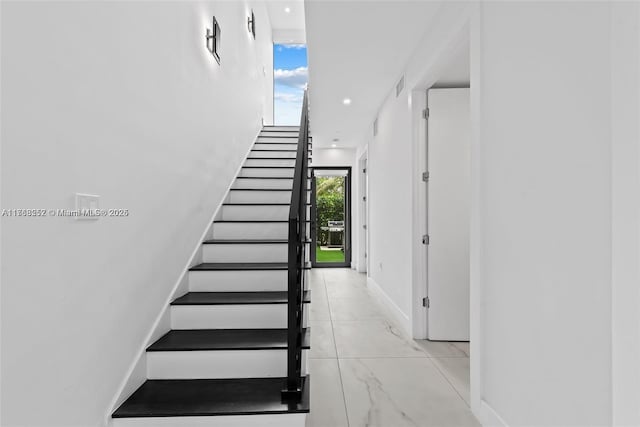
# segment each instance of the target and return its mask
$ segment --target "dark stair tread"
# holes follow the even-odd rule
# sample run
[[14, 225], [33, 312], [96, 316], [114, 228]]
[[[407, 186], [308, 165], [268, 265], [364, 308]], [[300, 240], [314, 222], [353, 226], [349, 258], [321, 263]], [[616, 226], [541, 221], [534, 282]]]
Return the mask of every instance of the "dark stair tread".
[[[190, 268], [191, 271], [225, 270], [266, 270], [287, 270], [288, 266], [286, 262], [278, 263], [272, 263], [202, 263]], [[306, 262], [305, 269], [310, 269], [310, 264]]]
[[293, 180], [293, 177], [272, 177], [264, 176], [258, 177], [251, 177], [239, 176], [235, 178], [238, 179], [284, 179]]
[[[242, 305], [265, 304], [286, 304], [288, 301], [288, 291], [265, 291], [263, 292], [189, 292], [173, 301], [170, 305]], [[310, 303], [310, 291], [305, 291], [303, 295], [303, 303]]]
[[[230, 191], [287, 191], [291, 193], [292, 189], [283, 189], [259, 188], [231, 188]], [[307, 188], [307, 191], [311, 191], [311, 189]]]
[[242, 166], [242, 168], [247, 168], [266, 169], [295, 169], [295, 167], [293, 166]]
[[299, 136], [297, 135], [288, 135], [284, 136], [280, 135], [264, 135], [260, 134], [259, 136], [258, 134], [258, 138], [299, 138]]
[[[214, 223], [287, 223], [290, 221], [286, 220], [215, 220]], [[310, 220], [306, 220], [307, 223], [311, 222]]]
[[287, 244], [288, 240], [284, 239], [276, 240], [272, 239], [272, 240], [243, 239], [210, 239], [212, 240], [207, 240], [202, 243], [205, 244]]
[[247, 159], [251, 159], [268, 160], [296, 160], [296, 158], [294, 157], [247, 157]]
[[[287, 244], [289, 240], [283, 239], [260, 240], [254, 239], [210, 239], [212, 240], [207, 240], [202, 243], [205, 244]], [[312, 243], [308, 239], [305, 243]]]
[[[194, 329], [192, 330], [171, 330], [146, 349], [150, 352], [165, 351], [207, 351], [230, 350], [250, 350], [287, 349], [288, 329]], [[310, 349], [310, 330], [306, 328], [303, 332], [303, 349]]]
[[250, 151], [269, 152], [295, 152], [298, 150], [292, 149], [253, 149]]
[[[290, 206], [290, 203], [223, 203], [223, 206]], [[307, 202], [307, 206], [311, 206], [311, 204]]]
[[310, 382], [308, 376], [303, 378], [303, 391], [301, 401], [294, 405], [282, 402], [281, 394], [286, 378], [197, 379], [193, 380], [148, 380], [129, 397], [113, 414], [112, 418], [198, 416], [278, 414], [295, 413], [308, 413], [310, 407], [309, 394]]

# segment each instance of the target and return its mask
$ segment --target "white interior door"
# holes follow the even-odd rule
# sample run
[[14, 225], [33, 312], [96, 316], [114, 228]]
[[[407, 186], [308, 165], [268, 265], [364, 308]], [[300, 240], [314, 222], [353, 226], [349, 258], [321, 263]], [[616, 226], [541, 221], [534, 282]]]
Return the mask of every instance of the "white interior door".
[[369, 252], [368, 239], [369, 232], [368, 217], [368, 178], [367, 161], [367, 157], [363, 157], [362, 164], [363, 175], [362, 184], [363, 189], [362, 194], [362, 217], [363, 237], [364, 259], [364, 271], [367, 272], [369, 271], [368, 262], [369, 257], [368, 252]]
[[427, 288], [429, 302], [427, 319], [428, 340], [469, 341], [469, 233], [470, 211], [470, 118], [469, 89], [430, 89], [427, 96], [429, 112], [428, 127], [428, 168], [429, 172], [427, 217], [429, 234]]

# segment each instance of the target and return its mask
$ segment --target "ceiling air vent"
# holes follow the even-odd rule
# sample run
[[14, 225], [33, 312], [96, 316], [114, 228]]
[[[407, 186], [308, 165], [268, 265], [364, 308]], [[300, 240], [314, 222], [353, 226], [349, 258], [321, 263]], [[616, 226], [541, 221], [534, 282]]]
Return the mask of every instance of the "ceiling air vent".
[[373, 124], [373, 135], [376, 136], [377, 136], [378, 132], [378, 118], [376, 118]]
[[401, 93], [405, 85], [405, 78], [403, 75], [402, 77], [399, 81], [396, 86], [396, 98]]

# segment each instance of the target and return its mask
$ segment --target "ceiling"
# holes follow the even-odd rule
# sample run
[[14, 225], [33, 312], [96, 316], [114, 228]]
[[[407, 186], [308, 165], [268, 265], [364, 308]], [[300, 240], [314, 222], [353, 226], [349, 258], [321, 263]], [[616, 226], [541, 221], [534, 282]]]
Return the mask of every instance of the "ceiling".
[[269, 0], [266, 3], [273, 32], [273, 39], [274, 43], [305, 43], [305, 23], [304, 0]]
[[[323, 0], [305, 0], [306, 37], [308, 49], [311, 124], [314, 137], [314, 145], [321, 147], [337, 144], [339, 148], [358, 145], [361, 136], [371, 125], [379, 107], [395, 84], [418, 41], [441, 5], [440, 1], [415, 1], [343, 0], [339, 1]], [[343, 104], [343, 98], [351, 98], [351, 105]]]

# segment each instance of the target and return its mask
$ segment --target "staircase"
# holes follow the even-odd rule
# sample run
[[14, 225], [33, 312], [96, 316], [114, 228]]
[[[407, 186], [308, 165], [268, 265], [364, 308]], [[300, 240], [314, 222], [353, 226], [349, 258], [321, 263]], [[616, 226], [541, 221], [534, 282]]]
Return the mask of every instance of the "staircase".
[[[309, 409], [309, 379], [306, 362], [310, 336], [306, 315], [310, 296], [304, 285], [306, 258], [296, 267], [295, 255], [306, 252], [306, 230], [296, 253], [296, 242], [291, 243], [292, 189], [294, 185], [294, 172], [299, 173], [300, 181], [308, 185], [306, 162], [296, 168], [296, 161], [306, 156], [309, 139], [299, 136], [299, 127], [265, 127], [261, 132], [213, 223], [211, 238], [202, 243], [202, 262], [188, 271], [188, 292], [170, 303], [171, 330], [146, 349], [147, 380], [111, 415], [115, 427], [130, 426], [303, 426]], [[304, 214], [300, 223], [306, 226], [307, 197], [303, 197]], [[295, 293], [295, 285], [304, 291]], [[293, 283], [297, 267], [297, 284]], [[298, 193], [306, 195], [306, 188]], [[304, 150], [297, 147], [307, 144]]]

